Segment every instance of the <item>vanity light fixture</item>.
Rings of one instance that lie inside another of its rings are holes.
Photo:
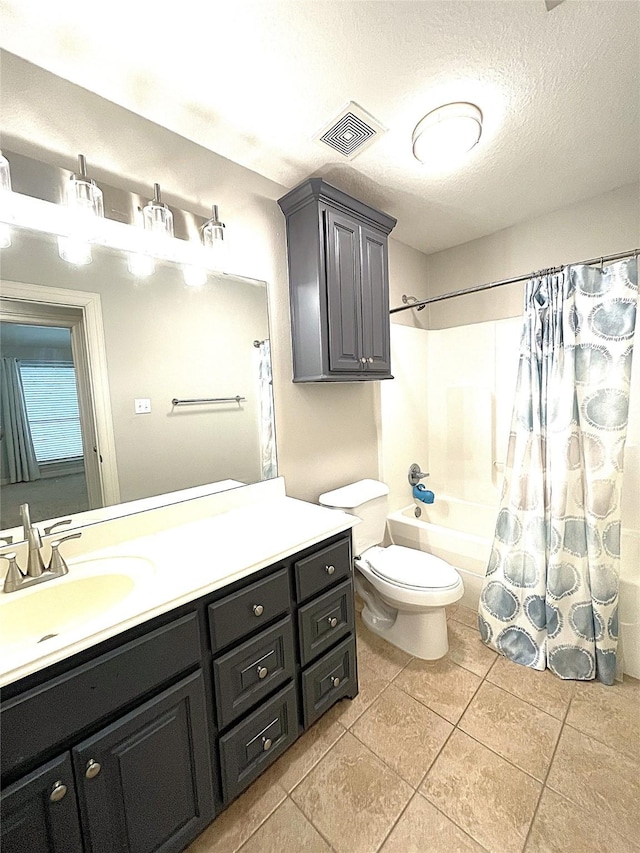
[[[207,270],[202,266],[190,264],[183,265],[183,275],[185,283],[188,286],[196,287],[205,285],[207,282]]]
[[[81,153],[78,157],[79,174],[72,174],[66,186],[66,195],[67,203],[72,219],[72,235],[58,238],[58,249],[60,257],[64,260],[75,265],[86,265],[92,261],[90,241],[95,238],[98,231],[96,220],[104,218],[104,210],[103,193],[93,180],[88,177],[86,169],[86,159]]]
[[[476,105],[465,102],[457,102],[440,106],[424,116],[414,129],[412,137],[413,155],[424,164],[434,166],[460,157],[472,149],[478,142],[481,136],[483,116],[481,111]]]
[[[6,194],[11,192],[11,185],[10,168],[8,160],[0,150],[0,207],[4,207],[7,203],[7,198]],[[0,221],[0,249],[11,247],[11,233],[9,225]]]
[[[207,259],[207,265],[210,269],[217,270],[222,269],[224,265],[225,253],[224,232],[225,224],[219,220],[219,216],[218,205],[212,205],[212,216],[202,227],[202,241]]]
[[[143,213],[144,229],[159,237],[174,237],[173,214],[166,204],[161,201],[160,187],[159,183],[154,183],[154,199],[147,203],[143,209]]]

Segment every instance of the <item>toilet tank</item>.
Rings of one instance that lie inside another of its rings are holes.
[[[367,549],[382,542],[384,538],[388,504],[387,498],[389,489],[387,485],[376,480],[365,479],[323,494],[319,498],[319,504],[341,510],[359,517],[362,523],[353,528],[353,538],[354,556],[359,556]]]

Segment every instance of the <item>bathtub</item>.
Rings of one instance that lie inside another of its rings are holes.
[[[498,508],[438,495],[434,504],[426,505],[418,502],[388,515],[388,532],[392,543],[431,553],[447,561],[459,571],[464,583],[465,591],[460,603],[472,609],[477,609],[483,582],[491,551]],[[640,679],[640,533],[623,527],[621,538],[621,556],[619,596],[620,642],[625,673]],[[421,510],[420,518],[415,517],[416,506]]]
[[[498,508],[447,497],[438,496],[435,503],[428,505],[418,502],[388,515],[388,528],[391,541],[396,544],[431,553],[447,561],[459,571],[464,583],[465,591],[460,603],[476,610],[491,551]],[[416,506],[421,510],[420,518],[415,517]]]

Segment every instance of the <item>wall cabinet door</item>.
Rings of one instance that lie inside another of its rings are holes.
[[[182,850],[214,817],[212,777],[202,675],[199,670],[73,749],[73,762],[79,786],[79,801],[86,848],[93,853],[170,853]]]
[[[361,353],[366,362],[362,367],[370,373],[390,373],[390,343],[389,316],[387,239],[385,235],[366,226],[361,226],[361,275],[362,317],[362,340]]]
[[[349,217],[328,208],[325,213],[327,289],[329,332],[329,367],[331,371],[356,371],[361,369],[360,356],[362,345],[361,322],[360,261],[360,229],[358,223]]]
[[[2,794],[1,807],[1,835],[0,848],[3,853],[83,853],[71,759],[68,752],[44,765],[6,789]]]

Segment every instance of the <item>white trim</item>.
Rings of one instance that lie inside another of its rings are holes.
[[[73,307],[82,311],[86,338],[86,346],[96,426],[98,452],[103,459],[100,468],[103,502],[104,506],[120,503],[119,479],[117,469],[115,441],[112,418],[106,352],[100,295],[96,293],[45,286],[28,283],[2,280],[2,297],[47,305]]]

